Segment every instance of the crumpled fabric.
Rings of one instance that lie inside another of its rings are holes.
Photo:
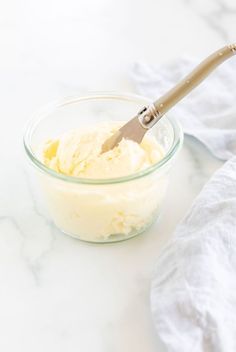
[[[210,182],[205,186],[184,220],[177,228],[172,241],[167,246],[159,257],[156,266],[151,289],[151,306],[155,325],[159,336],[166,346],[168,351],[185,352],[223,352],[236,352],[236,346],[236,156],[227,162],[212,178]]]
[[[182,223],[178,225],[172,238],[158,258],[155,268],[151,288],[151,308],[157,333],[168,352],[236,352],[236,346],[236,60],[232,59],[219,68],[205,82],[171,110],[170,114],[176,117],[181,123],[185,133],[193,136],[203,143],[213,155],[223,160],[228,160],[213,176],[200,193]],[[140,94],[156,99],[169,89],[194,67],[197,63],[187,59],[183,59],[174,63],[157,67],[140,64],[135,65],[132,76]]]
[[[231,157],[236,154],[236,58],[233,57],[219,67],[204,81],[187,96],[174,107],[170,110],[169,114],[179,120],[185,133],[196,138],[204,144],[210,151],[213,155],[222,160],[227,160]],[[198,61],[184,58],[175,62],[159,66],[152,66],[140,63],[135,63],[131,76],[139,93],[154,100],[160,97],[177,83],[195,67],[199,63]]]

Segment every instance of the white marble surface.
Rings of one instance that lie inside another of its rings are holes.
[[[22,136],[24,125],[32,112],[52,99],[75,93],[83,93],[89,90],[103,90],[136,91],[129,78],[130,69],[134,61],[139,60],[154,63],[177,57],[183,53],[200,58],[227,42],[235,41],[236,25],[236,4],[234,0],[148,0],[144,1],[128,0],[60,0],[24,1],[10,0],[0,2],[0,35],[1,43],[0,66],[0,116],[1,120],[0,137],[1,184],[0,189],[0,351],[9,352],[53,352],[79,352],[145,352],[164,351],[157,339],[152,323],[149,304],[149,287],[153,266],[158,254],[204,184],[221,163],[215,159],[197,142],[187,138],[172,174],[172,181],[166,203],[166,209],[161,221],[144,235],[122,243],[107,245],[90,245],[65,236],[53,227],[40,212],[29,182],[30,175],[26,167],[22,147]]]

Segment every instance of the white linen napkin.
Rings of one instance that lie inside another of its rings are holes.
[[[210,182],[204,187],[184,221],[177,228],[173,239],[164,250],[158,259],[152,284],[151,295],[151,304],[154,321],[157,332],[169,351],[182,352],[236,352],[236,346],[236,156],[227,162],[212,178]]]
[[[236,108],[236,60],[232,60],[222,66],[198,88],[175,107],[171,113],[180,120],[186,133],[193,136],[205,144],[216,157],[225,160],[230,159],[212,178],[203,189],[186,217],[176,230],[173,238],[159,257],[155,269],[151,291],[151,307],[153,314],[153,318],[157,333],[169,352],[236,352],[236,346]],[[170,65],[158,67],[152,67],[142,64],[136,64],[132,75],[140,93],[155,99],[170,88],[194,67],[195,63],[191,60],[184,59]]]
[[[232,58],[221,66],[198,87],[171,109],[170,113],[180,121],[186,134],[194,136],[199,140],[217,157],[225,161],[236,154],[236,59]],[[175,62],[159,66],[152,66],[140,63],[136,63],[131,74],[139,93],[149,97],[154,100],[158,98],[177,83],[200,62],[184,58]]]

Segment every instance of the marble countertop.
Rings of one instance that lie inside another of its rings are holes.
[[[158,255],[198,193],[213,173],[222,163],[211,156],[202,145],[187,137],[174,169],[163,216],[158,224],[154,225],[146,234],[122,243],[106,245],[87,244],[63,235],[47,220],[39,208],[30,182],[31,176],[27,169],[22,146],[22,136],[25,124],[34,110],[53,99],[72,94],[81,94],[93,90],[111,90],[136,92],[128,73],[136,60],[152,63],[160,63],[185,54],[201,58],[222,45],[235,41],[236,25],[236,5],[234,0],[214,0],[208,1],[186,0],[148,0],[144,1],[128,0],[61,0],[23,1],[12,0],[0,3],[0,32],[1,44],[0,67],[1,118],[0,141],[1,180],[0,193],[0,350],[6,352],[66,352],[129,352],[164,351],[155,334],[150,313],[149,298],[150,281],[154,264]]]

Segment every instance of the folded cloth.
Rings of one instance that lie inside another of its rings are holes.
[[[168,245],[158,259],[152,284],[151,295],[151,305],[155,325],[160,338],[166,346],[168,352],[203,352],[236,352],[236,346],[236,156],[230,160],[217,172],[203,189],[186,218],[177,228],[173,239]]]
[[[170,113],[180,121],[186,134],[193,136],[203,143],[216,157],[223,160],[227,160],[231,157],[236,154],[236,59],[233,58],[219,67],[214,73],[173,108]],[[131,74],[137,88],[140,94],[156,99],[166,92],[171,88],[196,66],[199,62],[184,58],[166,65],[158,66],[152,66],[140,63],[135,64]]]
[[[223,160],[230,159],[212,178],[203,189],[186,217],[176,230],[173,238],[160,255],[156,265],[151,288],[151,306],[155,327],[168,352],[236,352],[236,346],[236,110],[232,109],[236,106],[236,60],[232,60],[223,65],[187,97],[172,109],[171,114],[179,119],[186,133],[193,136],[202,142],[217,157]],[[153,67],[142,64],[135,65],[132,75],[140,93],[154,99],[158,98],[176,83],[196,65],[192,60],[183,59],[176,63],[159,67]]]

